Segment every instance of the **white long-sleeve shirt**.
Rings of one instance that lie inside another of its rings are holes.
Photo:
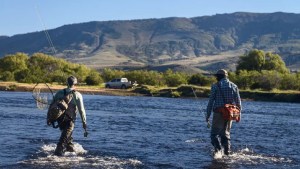
[[[76,105],[76,110],[75,112],[71,114],[71,117],[74,121],[76,118],[76,112],[78,111],[79,113],[83,124],[86,124],[86,114],[84,106],[82,94],[80,92],[76,91],[75,90],[72,100],[69,102],[71,103],[75,105]],[[54,99],[54,100],[58,100],[63,98],[65,95],[65,94],[64,90],[66,90],[66,93],[70,93],[70,92],[75,89],[72,88],[64,88],[66,89],[60,90],[55,94]]]

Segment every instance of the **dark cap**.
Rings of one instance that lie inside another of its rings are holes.
[[[71,76],[67,78],[67,82],[68,86],[72,86],[76,84],[77,84],[77,78],[75,76]]]
[[[220,69],[220,71],[219,69],[215,75],[216,76],[217,75],[221,75],[228,76],[228,72],[226,70],[222,69]]]

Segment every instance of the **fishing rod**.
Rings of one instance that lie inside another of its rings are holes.
[[[204,117],[206,122],[207,122],[207,128],[210,128],[211,125],[209,121],[206,121],[207,118],[205,114],[203,113],[202,108],[200,111],[203,116]],[[198,99],[198,98],[192,86],[191,87],[191,88],[193,92],[195,98]]]
[[[54,94],[50,87],[46,82],[42,83],[40,83],[38,82],[34,87],[32,93],[33,98],[35,99],[37,103],[37,107],[40,109],[43,109],[48,108],[54,99]],[[50,47],[50,49],[54,56],[57,52],[57,50],[56,50],[50,35],[46,26],[42,18],[37,4],[36,3],[35,10],[36,8],[36,13],[39,19],[41,24],[42,24],[45,35]],[[86,128],[84,128],[84,137],[87,137],[89,133],[88,133]],[[47,71],[48,75],[49,74],[51,70],[52,73],[52,69]],[[77,108],[76,96],[75,98],[74,97]],[[63,71],[62,74],[64,75]],[[45,73],[44,76],[42,77],[45,77]]]
[[[43,80],[39,80],[33,88],[32,91],[32,96],[36,102],[37,108],[42,110],[47,109],[54,99],[54,94],[52,90],[49,85],[45,82],[42,82],[52,71],[51,67],[50,69],[45,72],[40,78],[44,79]],[[52,40],[49,33],[48,32],[45,23],[44,23],[42,18],[37,4],[36,3],[35,8],[36,14],[43,28],[43,33],[44,31],[47,40],[49,44],[51,52],[54,54],[56,54],[56,50],[55,48]]]
[[[54,46],[53,42],[51,38],[47,28],[44,22],[43,21],[43,20],[39,11],[38,5],[36,5],[35,8],[36,9],[36,13],[43,27],[43,32],[44,30],[45,35],[50,46],[50,50],[51,49],[53,54],[56,54],[56,50]]]

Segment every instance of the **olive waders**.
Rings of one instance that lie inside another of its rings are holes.
[[[223,113],[215,112],[213,114],[212,128],[211,131],[211,142],[215,149],[215,152],[220,151],[221,151],[223,146],[224,150],[224,154],[229,155],[230,151],[230,145],[231,147],[230,140],[230,130],[232,125],[232,121],[224,120],[222,114]]]
[[[71,102],[70,101],[68,108],[63,116],[58,119],[58,121],[59,127],[61,131],[61,135],[59,141],[55,150],[54,154],[58,156],[62,156],[63,155],[65,151],[74,152],[74,146],[72,142],[73,141],[72,134],[74,129],[76,116],[76,105]],[[73,99],[75,99],[74,97]]]

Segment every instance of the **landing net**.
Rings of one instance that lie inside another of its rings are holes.
[[[53,93],[51,89],[47,83],[37,83],[34,87],[32,91],[32,96],[36,102],[36,105],[38,109],[43,110],[48,108],[51,103],[53,99]]]

